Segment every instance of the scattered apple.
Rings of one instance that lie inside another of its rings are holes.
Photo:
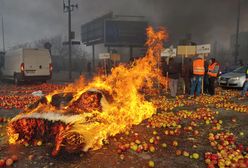
[[[194,159],[199,159],[199,154],[197,153],[193,153],[192,156]]]
[[[150,152],[154,153],[155,151],[155,147],[154,146],[150,146],[149,149]]]
[[[154,167],[155,165],[154,161],[149,161],[148,164],[149,167]]]
[[[188,153],[190,152],[184,151],[183,152],[183,156],[188,157],[189,157],[190,154]]]
[[[182,151],[180,150],[176,150],[176,155],[178,156],[182,154]]]
[[[163,148],[166,148],[167,146],[166,142],[165,144],[164,142],[162,145]]]
[[[7,167],[8,166],[11,166],[13,164],[13,160],[10,158],[8,158],[5,163]]]
[[[0,160],[0,167],[4,167],[5,163],[5,160],[1,159]]]
[[[14,162],[18,160],[18,159],[17,155],[12,155],[11,158]]]
[[[172,144],[172,145],[176,147],[177,145],[178,147],[178,142],[177,141],[173,141]]]

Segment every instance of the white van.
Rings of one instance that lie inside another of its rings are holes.
[[[45,49],[21,48],[19,49],[7,51],[4,57],[4,64],[2,68],[2,78],[7,79],[13,79],[15,83],[16,84],[17,84],[22,81],[38,81],[45,82],[50,79],[51,79],[52,73],[52,66],[51,57],[49,51],[50,50]]]

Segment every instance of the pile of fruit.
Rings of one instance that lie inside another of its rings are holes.
[[[179,121],[179,117],[177,116],[172,112],[167,112],[169,113],[160,113],[156,115],[155,114],[152,118],[148,119],[149,126],[161,128],[162,127],[166,128],[167,127],[176,127],[178,125]]]
[[[40,98],[32,95],[32,93],[39,90],[46,94],[58,89],[61,89],[65,87],[65,85],[46,84],[42,84],[40,85],[20,86],[4,86],[0,88],[0,108],[7,109],[14,109],[12,108],[19,109],[23,109],[27,107],[28,105],[32,104],[38,100]]]
[[[128,155],[133,154],[136,156],[139,154],[147,154],[150,156],[147,160],[146,164],[150,167],[154,167],[158,164],[156,162],[157,153],[166,151],[175,155],[180,159],[192,159],[192,161],[199,159],[198,163],[206,164],[209,168],[220,167],[248,167],[248,144],[238,142],[238,136],[230,132],[224,123],[227,120],[223,120],[218,119],[220,113],[217,111],[222,110],[221,114],[226,112],[222,109],[240,112],[248,112],[248,106],[235,103],[231,98],[236,98],[239,93],[235,91],[231,92],[227,92],[218,90],[216,96],[205,96],[205,95],[192,99],[188,99],[184,96],[180,96],[173,100],[169,100],[164,96],[149,97],[158,109],[158,113],[154,115],[142,123],[145,127],[146,131],[144,135],[140,133],[136,133],[130,130],[124,134],[120,134],[121,138],[115,141],[116,145],[114,150],[118,153],[119,158],[122,160],[128,159]],[[33,88],[20,90],[16,89],[17,95],[10,95],[0,96],[0,108],[7,108],[5,109],[16,108],[21,109],[34,102],[37,101],[38,97],[26,95],[37,89],[47,92],[51,92],[53,87],[55,89],[61,86],[46,85],[41,86],[43,88]],[[0,165],[11,165],[18,159],[12,157],[1,159],[0,157]],[[237,126],[236,122],[238,121],[233,116],[231,120],[233,126]],[[6,118],[0,118],[0,123],[4,123],[10,120]],[[38,141],[33,144],[37,146],[42,146],[42,141]],[[240,132],[239,135],[244,136],[244,132]],[[203,163],[203,158],[206,162]],[[183,108],[176,109],[176,108],[181,107]]]
[[[0,95],[12,93],[13,94],[30,94],[35,91],[41,90],[42,92],[47,93],[52,92],[50,91],[61,89],[65,87],[65,85],[59,85],[55,84],[43,83],[44,84],[36,85],[23,85],[19,86],[11,85],[1,86],[0,91]]]
[[[171,111],[176,108],[178,107],[182,107],[194,105],[195,103],[194,101],[190,101],[186,99],[184,99],[184,97],[179,96],[175,99],[171,100],[169,100],[164,96],[158,96],[160,97],[152,98],[151,100],[157,108],[162,110],[163,111]]]
[[[23,95],[19,96],[0,96],[0,108],[7,109],[14,109],[12,108],[19,109],[23,109],[29,105],[32,104],[38,100],[39,100],[40,97],[27,95]]]
[[[243,112],[247,113],[248,111],[248,105],[244,105],[230,102],[224,101],[225,102],[218,103],[216,104],[216,108],[222,108],[228,110],[233,110],[239,112]]]
[[[213,96],[200,96],[195,98],[194,101],[198,103],[197,104],[203,105],[205,106],[218,103],[218,102],[222,102],[222,101],[226,100],[226,96],[219,95],[215,95]]]
[[[248,146],[246,149],[243,144],[241,144],[237,143],[237,139],[234,135],[233,133],[227,132],[222,132],[220,133],[215,133],[217,134],[210,133],[208,138],[211,146],[217,151],[216,153],[206,152],[205,155],[205,162],[208,166],[208,168],[213,168],[218,165],[218,167],[222,168],[227,167],[238,167],[243,168],[248,167],[248,156],[247,151],[248,153]]]

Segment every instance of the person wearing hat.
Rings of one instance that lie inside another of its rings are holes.
[[[197,97],[198,96],[201,94],[202,82],[205,71],[204,64],[204,56],[202,55],[200,55],[194,59],[193,62],[193,76],[191,80],[190,97],[194,96],[194,93]]]

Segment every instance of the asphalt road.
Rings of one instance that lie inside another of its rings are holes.
[[[206,124],[206,120],[202,119],[198,120],[193,120],[189,117],[180,117],[177,125],[181,125],[180,131],[180,135],[165,135],[165,130],[174,130],[174,127],[158,127],[150,125],[150,120],[145,120],[140,124],[131,128],[128,133],[123,133],[109,138],[107,143],[100,149],[96,151],[90,151],[86,153],[82,153],[70,154],[63,151],[55,158],[51,156],[52,144],[44,144],[38,147],[36,146],[8,145],[7,141],[6,128],[7,122],[0,122],[0,159],[14,155],[18,155],[18,159],[12,166],[22,168],[26,167],[43,168],[47,167],[70,168],[84,167],[95,168],[137,168],[148,167],[148,162],[153,161],[156,167],[162,168],[167,167],[171,168],[176,167],[181,168],[207,167],[204,160],[204,154],[207,152],[217,152],[210,144],[208,138],[208,133],[227,132],[233,132],[237,138],[237,142],[247,146],[248,130],[247,120],[248,118],[248,113],[243,113],[232,110],[227,110],[224,108],[216,108],[216,103],[202,103],[195,105],[193,100],[189,100],[185,98],[179,98],[179,100],[171,99],[165,102],[161,101],[161,106],[158,114],[153,116],[155,119],[159,114],[168,115],[171,110],[165,110],[165,107],[172,106],[166,103],[174,104],[179,101],[184,100],[181,104],[172,108],[173,115],[177,117],[182,110],[191,111],[195,111],[200,108],[210,109],[215,120],[223,122],[220,130],[212,130],[213,124]],[[47,85],[25,86],[17,87],[10,85],[0,85],[0,96],[18,95],[19,96],[29,94],[33,91],[39,89],[48,92],[57,87]],[[135,144],[137,140],[144,142],[155,147],[155,151],[147,150],[136,151],[131,148],[120,151],[120,144]],[[11,118],[18,114],[22,110],[17,108],[4,109],[4,107],[0,107],[0,117]],[[239,100],[237,91],[229,90],[235,94],[229,96],[229,99],[225,101],[246,105],[248,99]],[[194,159],[182,155],[176,156],[176,150],[186,151],[190,153],[199,153],[200,159]],[[189,126],[192,121],[197,124],[192,128],[200,133],[197,136],[192,133],[194,131],[185,131],[185,127]],[[150,139],[159,136],[157,143],[150,143]],[[179,144],[178,146],[172,145],[174,140]],[[22,92],[22,90],[28,90],[31,92]],[[7,87],[9,92],[4,92]],[[232,122],[234,117],[237,122]],[[215,114],[216,110],[220,113]],[[240,136],[241,131],[244,135]],[[205,99],[209,99],[208,95]]]

